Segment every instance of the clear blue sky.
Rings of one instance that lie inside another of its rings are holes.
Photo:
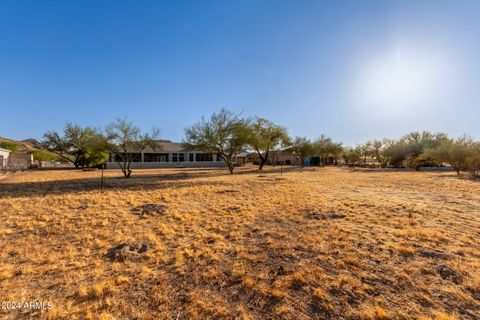
[[[266,117],[287,127],[292,135],[315,137],[323,133],[347,144],[354,144],[376,137],[397,137],[411,130],[445,131],[454,137],[466,133],[480,139],[480,1],[206,1],[46,1],[1,0],[0,6],[0,136],[17,139],[40,138],[46,130],[59,130],[68,122],[101,127],[118,117],[127,117],[143,128],[160,127],[164,139],[181,140],[184,127],[224,107],[234,111]]]

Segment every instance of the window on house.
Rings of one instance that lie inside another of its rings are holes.
[[[144,162],[167,162],[168,160],[168,153],[145,153],[144,156]]]
[[[213,155],[210,153],[197,153],[196,156],[196,161],[202,162],[203,161],[213,161]]]
[[[175,162],[184,162],[185,160],[185,154],[183,153],[172,153],[172,161]]]
[[[195,154],[191,153],[189,155],[189,161],[192,162],[194,161],[194,155]]]

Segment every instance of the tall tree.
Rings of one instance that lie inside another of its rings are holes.
[[[366,165],[368,156],[369,157],[372,157],[373,155],[374,150],[372,148],[370,144],[366,143],[359,146],[358,147],[359,152],[360,152],[363,164]]]
[[[42,143],[43,148],[58,155],[62,159],[73,164],[77,168],[94,165],[97,164],[99,156],[102,155],[103,143],[102,135],[95,129],[88,127],[83,128],[77,125],[68,122],[64,129],[63,135],[54,131],[49,131],[45,133]]]
[[[419,132],[415,131],[416,132],[411,132],[403,136],[400,140],[406,147],[405,152],[409,155],[415,156],[419,156],[427,149],[431,149],[435,148],[439,146],[444,142],[448,142],[449,140],[447,135],[443,133],[432,133],[428,131]]]
[[[468,160],[474,153],[474,148],[475,142],[470,138],[466,137],[462,137],[455,140],[444,140],[438,147],[426,149],[422,156],[427,158],[431,158],[441,163],[447,163],[455,170],[457,174],[460,174],[460,171],[467,169],[468,165]]]
[[[304,137],[296,137],[293,141],[290,150],[297,155],[300,159],[300,165],[303,169],[304,163],[307,157],[312,155],[314,151],[314,149],[313,145],[311,141]]]
[[[323,166],[325,165],[329,156],[338,157],[342,152],[343,148],[341,143],[335,143],[331,138],[324,135],[322,135],[314,141],[313,144],[314,153],[319,155],[321,164]]]
[[[132,172],[131,167],[131,163],[139,159],[141,152],[147,148],[158,149],[159,147],[155,140],[158,138],[159,133],[159,129],[154,129],[149,133],[143,133],[140,128],[136,126],[131,122],[124,119],[118,119],[105,128],[106,148],[112,156],[114,161],[118,164],[122,172],[126,178],[130,177]]]
[[[218,154],[224,160],[228,167],[230,173],[233,174],[234,170],[234,160],[237,155],[245,150],[248,143],[249,135],[248,125],[249,121],[232,112],[222,108],[218,113],[214,113],[208,120],[204,118],[199,122],[185,129],[185,137],[184,144],[188,149],[208,152]]]
[[[248,125],[249,132],[248,145],[256,151],[260,160],[259,169],[261,171],[269,158],[271,151],[277,149],[281,145],[285,145],[289,140],[288,134],[286,128],[275,124],[267,119],[261,118],[256,118]]]
[[[355,166],[356,164],[362,160],[362,152],[361,147],[352,148],[350,147],[346,147],[348,148],[344,148],[342,155],[343,158],[346,164],[349,165]]]
[[[395,141],[387,139],[382,139],[384,140],[376,140],[370,141],[367,143],[369,147],[372,151],[372,155],[380,164],[382,168],[386,168],[390,163],[392,158],[391,149],[392,147],[395,143]]]
[[[466,163],[467,163],[467,170],[475,177],[479,177],[480,175],[480,143],[476,143],[473,150],[473,155],[469,156]]]
[[[434,149],[440,146],[441,144],[450,141],[445,133],[432,133],[428,131],[424,131],[420,132],[416,131],[407,134],[402,137],[395,146],[397,151],[398,158],[397,161],[398,161],[402,153],[404,162],[406,166],[412,168],[417,171],[423,166],[434,163],[434,160],[423,154],[426,149]]]

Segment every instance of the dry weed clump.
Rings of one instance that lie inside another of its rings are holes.
[[[276,168],[268,168],[261,174],[249,168],[240,168],[239,173],[231,176],[218,169],[139,170],[129,179],[121,179],[117,170],[106,170],[106,190],[99,190],[99,172],[63,171],[36,171],[13,174],[0,182],[0,290],[3,301],[51,301],[51,310],[1,310],[0,318],[15,319],[431,319],[480,319],[480,247],[478,239],[480,227],[480,186],[478,181],[456,178],[454,174],[441,172],[369,171],[328,168],[300,171],[288,170],[281,176]]]

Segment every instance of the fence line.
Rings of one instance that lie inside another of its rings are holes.
[[[3,172],[18,171],[25,170],[32,167],[36,165],[36,162],[34,161],[24,159],[8,158],[4,161],[0,163],[0,171]]]

